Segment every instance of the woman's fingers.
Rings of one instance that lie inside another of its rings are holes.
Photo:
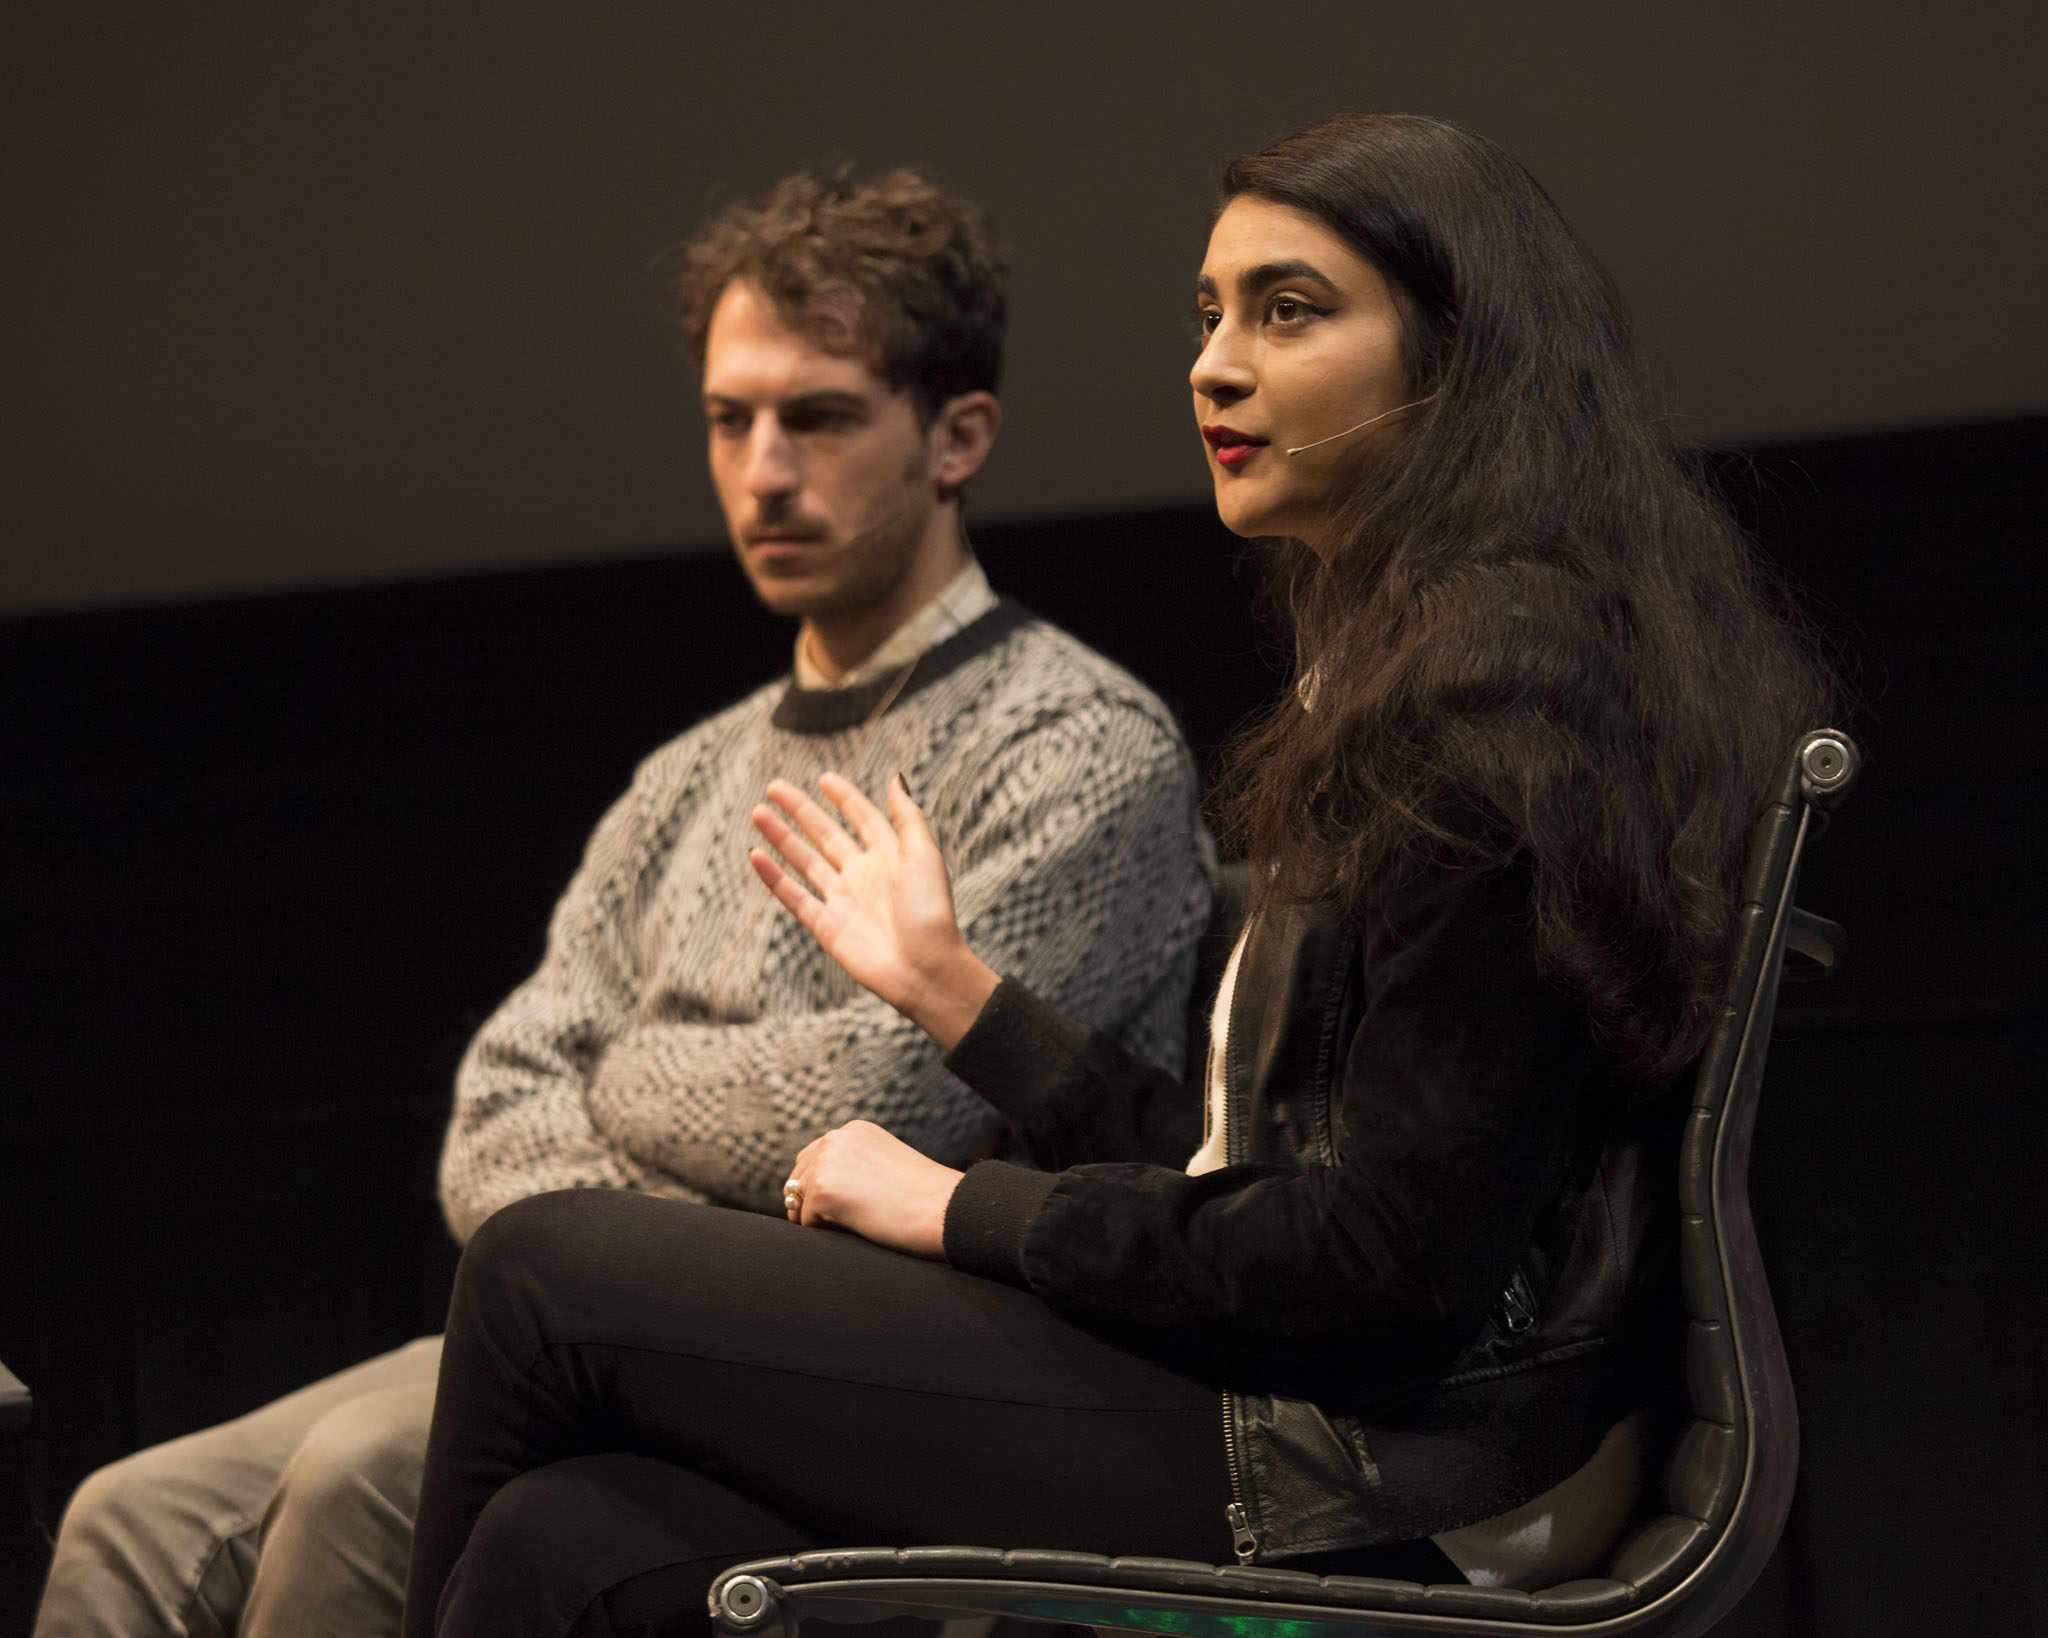
[[[933,974],[957,968],[961,942],[946,866],[922,819],[900,785],[890,787],[891,812],[906,822],[902,832],[842,776],[833,774],[820,781],[826,796],[870,841],[864,848],[818,805],[786,780],[772,780],[767,789],[773,803],[753,809],[752,824],[781,858],[752,857],[753,868],[776,899],[808,929],[829,956],[866,989],[928,1029],[934,1024],[920,1004],[933,993]]]
[[[778,779],[770,782],[767,792],[772,802],[786,812],[817,850],[837,870],[843,870],[847,862],[858,850],[841,825],[827,814],[823,808],[792,783]]]
[[[937,1259],[943,1255],[944,1214],[961,1174],[925,1156],[883,1128],[865,1120],[855,1120],[824,1134],[799,1153],[785,1188],[785,1209],[792,1220],[807,1226],[833,1225],[901,1251]]]
[[[821,900],[798,884],[795,878],[762,849],[751,849],[748,856],[756,873],[774,897],[796,916],[800,923],[815,932],[823,908]]]
[[[822,1175],[827,1168],[827,1150],[837,1128],[822,1134],[804,1146],[792,1163],[789,1176],[784,1186],[785,1211],[790,1220],[802,1226],[827,1226],[831,1220],[827,1211],[829,1189]],[[794,1210],[790,1204],[793,1197],[795,1203]]]
[[[784,1189],[785,1211],[791,1221],[804,1226],[824,1226],[833,1221],[828,1211],[831,1189],[825,1175],[831,1168],[829,1150],[844,1127],[825,1131],[804,1146],[793,1161]],[[792,1197],[796,1201],[795,1209],[789,1208]]]
[[[851,781],[836,773],[828,772],[820,777],[820,788],[852,826],[864,845],[871,848],[894,839],[894,829],[884,816]]]
[[[780,811],[763,803],[751,810],[750,818],[755,828],[774,849],[782,855],[792,869],[822,894],[838,872],[793,829]]]
[[[908,840],[913,838],[936,853],[937,845],[924,814],[909,794],[907,784],[899,772],[891,778],[885,794],[898,835]]]
[[[809,1197],[811,1181],[815,1173],[815,1157],[822,1139],[815,1139],[801,1150],[792,1163],[789,1176],[784,1186],[784,1200],[785,1212],[790,1221],[801,1224],[814,1219],[806,1215],[815,1211],[814,1203]]]

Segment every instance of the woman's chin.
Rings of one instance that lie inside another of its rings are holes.
[[[1219,520],[1234,534],[1247,539],[1255,539],[1282,531],[1274,528],[1273,508],[1260,504],[1232,480],[1225,479],[1216,485],[1215,503]]]
[[[1286,538],[1303,538],[1303,520],[1299,508],[1285,508],[1261,503],[1252,497],[1219,485],[1214,499],[1219,519],[1233,534],[1245,539]]]

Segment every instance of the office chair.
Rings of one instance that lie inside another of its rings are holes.
[[[1797,1467],[1797,1421],[1792,1388],[1754,1232],[1746,1185],[1751,1141],[1778,988],[1789,957],[1825,972],[1843,949],[1842,929],[1793,905],[1804,846],[1855,778],[1860,755],[1845,734],[1819,729],[1802,738],[1774,797],[1752,829],[1730,984],[1722,1016],[1701,1059],[1680,1149],[1678,1259],[1686,1326],[1684,1357],[1686,1416],[1664,1462],[1660,1510],[1624,1535],[1602,1574],[1535,1591],[1327,1576],[1283,1569],[1021,1549],[947,1546],[821,1550],[733,1566],[709,1590],[713,1619],[732,1638],[792,1638],[805,1615],[852,1623],[908,1614],[945,1620],[1003,1618],[1215,1638],[1358,1638],[1416,1632],[1495,1638],[1531,1633],[1578,1638],[1702,1634],[1733,1608],[1769,1558],[1784,1524]]]

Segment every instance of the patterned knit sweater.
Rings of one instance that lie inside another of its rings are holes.
[[[797,1150],[822,1131],[856,1117],[871,1119],[937,1159],[958,1164],[986,1146],[1000,1124],[991,1108],[942,1068],[940,1051],[916,1027],[858,987],[766,893],[748,865],[749,811],[775,775],[814,791],[821,772],[838,769],[878,801],[890,773],[904,773],[950,862],[961,925],[977,954],[1078,1021],[1111,1031],[1143,1058],[1178,1070],[1197,945],[1209,912],[1215,867],[1189,755],[1165,707],[1124,671],[1007,601],[925,654],[884,714],[872,717],[893,681],[810,692],[778,680],[656,750],[600,824],[552,920],[544,960],[481,1029],[462,1062],[439,1176],[444,1213],[462,1241],[496,1208],[532,1193],[568,1187],[621,1187],[772,1211]]]

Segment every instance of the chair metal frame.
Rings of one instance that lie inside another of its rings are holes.
[[[1680,1638],[1704,1632],[1735,1606],[1770,1556],[1786,1519],[1797,1469],[1797,1419],[1792,1387],[1754,1231],[1747,1190],[1752,1133],[1787,950],[1826,971],[1840,955],[1841,929],[1797,909],[1793,901],[1805,845],[1856,776],[1860,755],[1846,735],[1824,728],[1802,738],[1777,792],[1753,829],[1725,1012],[1701,1060],[1680,1152],[1678,1267],[1687,1316],[1686,1371],[1691,1414],[1664,1467],[1664,1512],[1633,1529],[1611,1558],[1606,1574],[1535,1592],[1311,1574],[1274,1568],[1044,1551],[941,1546],[823,1550],[741,1564],[724,1571],[709,1591],[713,1621],[730,1638],[792,1638],[805,1615],[855,1623],[895,1616],[1007,1618],[1214,1638],[1373,1638],[1373,1634],[1560,1635],[1607,1638],[1654,1633]]]

